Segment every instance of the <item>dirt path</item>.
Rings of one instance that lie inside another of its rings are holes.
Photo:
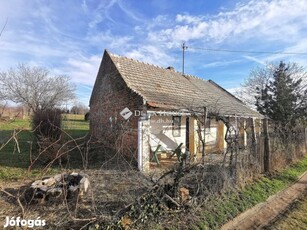
[[[261,203],[246,211],[235,218],[231,221],[222,226],[221,230],[240,230],[263,229],[268,225],[282,213],[286,211],[287,209],[295,200],[303,195],[303,193],[307,191],[307,170],[300,178],[296,183],[291,186],[268,198],[267,201]]]
[[[292,204],[289,210],[287,210],[284,214],[280,215],[278,219],[270,225],[265,228],[265,229],[270,230],[283,230],[288,229],[293,230],[291,229],[300,230],[306,230],[307,228],[307,214],[306,216],[307,208],[307,193],[305,193],[305,195],[301,198],[303,199],[299,199]]]

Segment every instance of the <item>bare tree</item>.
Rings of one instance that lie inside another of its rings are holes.
[[[251,107],[255,108],[257,92],[262,90],[268,85],[270,81],[272,81],[275,70],[278,68],[278,64],[274,63],[267,63],[265,67],[259,66],[254,69],[250,72],[249,76],[241,86],[241,88],[235,92],[235,95]],[[288,63],[288,72],[292,77],[296,81],[302,78],[302,86],[299,90],[302,92],[307,89],[307,73],[304,67],[294,62],[292,63]],[[299,93],[301,92],[296,92]]]
[[[0,109],[2,109],[2,114],[6,104],[4,101],[4,98],[1,94],[0,92]],[[8,18],[6,18],[6,20],[0,32],[0,36],[1,38],[2,34],[6,27],[8,20]],[[1,113],[0,115],[1,117]]]
[[[71,109],[70,110],[71,113],[74,114],[87,114],[85,113],[89,112],[89,108],[87,106],[80,102],[75,102]]]
[[[53,108],[61,105],[67,101],[75,98],[74,90],[75,92],[75,86],[70,82],[70,78],[67,76],[58,75],[60,76],[50,76],[49,72],[46,68],[40,67],[31,67],[24,65],[20,65],[14,69],[12,68],[6,72],[0,72],[0,99],[10,100],[16,103],[21,103],[29,108],[34,113],[40,110],[44,110],[48,108]]]

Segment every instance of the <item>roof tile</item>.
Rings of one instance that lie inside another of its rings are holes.
[[[227,115],[251,117],[262,117],[262,115],[246,106],[245,104],[227,91],[212,81],[207,81],[193,76],[187,75],[183,76],[182,73],[134,60],[129,58],[123,57],[108,53],[129,88],[140,95],[147,101],[148,105],[155,105],[158,107],[162,107],[172,109],[190,109],[195,110],[207,107],[210,112],[216,112],[222,115]]]

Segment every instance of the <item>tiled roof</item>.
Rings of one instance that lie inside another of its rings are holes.
[[[128,87],[146,100],[147,104],[156,107],[166,109],[186,109],[197,110],[206,107],[211,112],[216,112],[222,115],[234,115],[248,117],[263,117],[259,113],[251,109],[238,99],[221,87],[212,81],[208,81],[192,76],[187,75],[183,76],[182,73],[134,60],[129,58],[123,57],[108,53]]]

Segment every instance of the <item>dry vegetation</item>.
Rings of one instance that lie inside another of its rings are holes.
[[[274,176],[266,177],[261,177],[259,173],[261,169],[257,158],[251,154],[256,147],[252,145],[242,153],[238,146],[238,138],[232,135],[227,141],[228,145],[226,153],[216,161],[215,155],[206,153],[205,161],[201,163],[191,162],[182,157],[172,168],[145,176],[136,170],[133,161],[124,157],[121,153],[105,147],[102,143],[94,142],[90,137],[86,136],[88,123],[83,120],[65,116],[60,146],[51,150],[55,153],[53,161],[45,162],[39,160],[42,152],[50,151],[51,146],[45,146],[40,149],[28,143],[32,136],[32,132],[26,129],[20,132],[16,129],[16,123],[5,124],[0,128],[7,136],[7,140],[12,137],[9,142],[4,141],[0,148],[0,190],[0,219],[5,219],[5,216],[20,216],[27,219],[40,217],[46,220],[47,224],[44,229],[106,229],[142,229],[146,228],[157,229],[216,229],[239,213],[266,199],[271,195],[293,182],[307,167],[307,160],[291,169]],[[90,191],[80,200],[60,199],[52,202],[48,201],[35,205],[25,203],[23,193],[33,180],[60,172],[74,172],[72,171],[88,173],[91,183]],[[276,153],[281,142],[276,142],[273,146]],[[291,154],[299,149],[293,148]],[[258,178],[256,183],[250,182]],[[15,161],[19,158],[23,161]]]
[[[305,196],[295,202],[290,208],[287,212],[283,213],[277,221],[269,226],[268,229],[276,230],[293,229],[300,230],[307,229],[307,214],[306,216],[307,210],[307,193],[305,193]]]

